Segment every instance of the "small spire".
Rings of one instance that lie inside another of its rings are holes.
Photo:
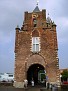
[[[16,29],[20,30],[19,25],[17,25],[15,29],[16,31]]]
[[[37,0],[37,4],[36,4],[38,7],[39,0]]]
[[[18,24],[16,28],[19,28],[19,26]]]
[[[49,12],[48,15],[49,17]]]
[[[33,12],[40,12],[38,5],[39,1],[39,0],[37,0],[37,3],[35,9],[34,8]]]
[[[51,23],[52,21],[50,17],[49,18],[49,14],[48,12],[47,23]]]

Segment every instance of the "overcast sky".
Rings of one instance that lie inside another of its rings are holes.
[[[24,13],[25,11],[32,12],[36,6],[36,1],[38,0],[0,0],[0,72],[14,72],[14,67],[15,57],[14,53],[15,37],[15,28],[18,24],[19,26],[20,27],[21,27],[23,23],[24,15]],[[60,68],[68,68],[68,0],[39,0],[39,5],[38,5],[40,10],[45,9],[46,9],[47,16],[48,16],[48,12],[52,20],[56,23],[57,27],[57,32],[58,44],[58,48],[59,64]]]

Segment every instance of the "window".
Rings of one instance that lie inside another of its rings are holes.
[[[13,77],[13,75],[9,75],[9,77]]]
[[[33,22],[35,28],[37,25],[37,21],[34,17]]]
[[[40,41],[39,37],[32,37],[32,52],[39,52],[40,50]]]

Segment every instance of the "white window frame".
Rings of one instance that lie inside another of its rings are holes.
[[[32,37],[32,52],[39,52],[40,50],[40,38],[38,37]]]

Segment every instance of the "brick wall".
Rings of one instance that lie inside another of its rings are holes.
[[[33,27],[32,17],[33,13],[33,12],[31,13],[25,12],[24,21],[24,23],[22,27],[21,26],[21,30],[20,28],[16,28],[16,34],[15,49],[15,81],[18,82],[24,82],[22,81],[26,78],[27,74],[26,76],[28,68],[33,64],[37,63],[42,65],[45,69],[47,73],[49,83],[50,82],[58,82],[59,80],[59,64],[57,52],[58,47],[57,44],[58,46],[57,41],[56,26],[53,22],[48,23],[50,24],[48,25],[47,26],[46,19],[46,10],[41,10],[43,11],[37,12],[35,13],[38,14],[37,21],[37,27]],[[40,51],[39,53],[35,53],[31,52],[32,40],[32,36],[36,36],[35,37],[39,36],[40,38]]]

